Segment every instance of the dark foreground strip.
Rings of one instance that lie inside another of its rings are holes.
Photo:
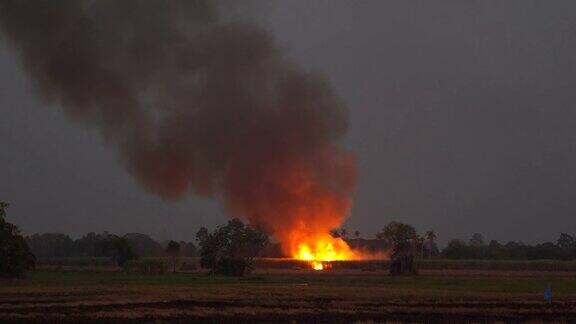
[[[163,302],[146,302],[121,304],[30,306],[0,309],[0,323],[12,322],[45,323],[51,322],[66,323],[109,323],[122,322],[141,323],[161,321],[176,322],[201,322],[224,323],[249,322],[319,322],[342,323],[355,321],[450,322],[484,322],[503,321],[507,322],[544,321],[576,322],[576,302],[560,302],[549,305],[535,302],[526,303],[520,302],[461,302],[445,303],[423,302],[410,303],[392,302],[349,305],[343,309],[336,304],[331,305],[332,301],[323,299],[319,301],[313,300],[302,300],[300,305],[277,303],[253,303],[237,301],[210,301],[178,300]],[[262,311],[251,314],[246,314],[198,316],[194,315],[176,316],[138,316],[131,318],[116,317],[112,314],[96,318],[93,313],[133,310],[138,314],[138,308],[157,309],[192,310],[198,307],[216,309],[224,309],[229,307],[242,308],[257,307],[261,309],[275,308],[283,311]],[[491,314],[490,309],[497,310],[497,315]],[[34,317],[23,318],[30,314]],[[508,314],[502,310],[509,310]]]
[[[150,302],[117,303],[78,305],[41,305],[17,306],[22,303],[39,304],[65,302],[70,302],[70,300],[43,300],[39,303],[35,301],[15,301],[3,303],[5,305],[14,305],[17,307],[8,307],[0,308],[0,315],[5,314],[27,314],[31,313],[78,314],[100,311],[116,311],[143,308],[168,309],[189,309],[197,307],[220,309],[230,307],[292,308],[320,310],[331,309],[339,306],[332,303],[344,300],[340,298],[312,298],[305,299],[276,300],[272,303],[253,302],[237,300],[225,301],[215,301],[180,299],[168,301]],[[416,309],[423,308],[446,309],[464,308],[469,309],[486,309],[503,308],[513,310],[519,310],[548,313],[552,312],[576,315],[576,301],[560,301],[549,304],[543,302],[487,301],[410,302],[387,301],[379,303],[352,303],[346,306],[352,306],[356,309],[370,309],[388,307],[394,307]]]
[[[489,323],[493,322],[522,323],[527,321],[550,322],[573,322],[576,318],[550,314],[544,314],[520,317],[498,316],[484,316],[461,314],[448,314],[429,312],[414,313],[393,311],[393,312],[345,314],[330,312],[322,312],[299,314],[267,313],[233,316],[188,316],[150,317],[134,318],[128,319],[124,318],[104,317],[95,318],[88,316],[58,316],[44,315],[27,319],[23,319],[19,317],[0,317],[1,323],[136,323],[140,324],[147,323],[160,323],[164,322],[177,323],[199,322],[206,323],[295,323],[348,323],[358,321],[371,321],[380,323],[390,321],[421,323],[457,323],[480,322]]]
[[[41,306],[34,306],[7,308],[0,308],[0,318],[2,318],[2,314],[10,313],[15,314],[42,313],[75,314],[88,313],[98,311],[115,311],[140,308],[173,309],[171,308],[184,309],[188,309],[196,307],[216,308],[235,307],[241,307],[254,306],[246,303],[237,302],[215,301],[176,300],[171,301],[161,302],[118,303],[108,304],[80,305],[63,305]]]

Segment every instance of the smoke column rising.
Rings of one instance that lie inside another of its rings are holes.
[[[242,217],[276,235],[287,253],[295,248],[287,246],[307,233],[325,232],[340,225],[349,213],[356,175],[353,156],[338,145],[347,128],[346,112],[323,77],[302,70],[285,58],[267,31],[252,24],[229,21],[221,17],[222,5],[210,0],[174,0],[170,1],[106,0],[89,1],[71,0],[0,0],[0,27],[7,39],[13,43],[38,92],[46,101],[59,103],[71,119],[97,128],[107,143],[117,151],[122,162],[137,181],[149,191],[167,199],[175,199],[190,193],[217,198],[225,204],[232,215]]]

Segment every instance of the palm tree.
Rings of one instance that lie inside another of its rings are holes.
[[[0,202],[0,218],[2,219],[6,217],[6,210],[9,206],[9,204],[5,202],[1,201]]]
[[[429,258],[431,258],[432,250],[434,245],[434,241],[437,237],[437,235],[432,231],[427,231],[426,233],[426,237],[427,241]]]
[[[417,246],[419,247],[420,257],[423,258],[424,258],[425,239],[423,236],[419,235],[417,235]]]
[[[166,253],[171,257],[173,268],[173,272],[176,273],[177,258],[178,258],[181,249],[180,244],[172,240],[170,240],[166,248]]]

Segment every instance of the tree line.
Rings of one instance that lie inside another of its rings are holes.
[[[565,233],[561,233],[556,241],[530,245],[519,242],[511,241],[503,244],[495,240],[486,242],[482,234],[474,233],[469,240],[453,239],[443,249],[439,249],[436,241],[437,235],[432,230],[419,234],[412,225],[396,222],[390,222],[371,239],[365,239],[356,231],[349,235],[347,229],[335,229],[330,233],[335,237],[343,238],[354,248],[375,252],[392,250],[394,242],[406,242],[410,247],[415,257],[422,259],[434,258],[457,259],[527,260],[546,259],[565,260],[576,259],[576,236]],[[100,233],[90,232],[76,240],[65,234],[55,233],[34,234],[23,238],[29,247],[32,254],[39,259],[44,259],[68,257],[112,257],[116,251],[114,245],[122,244],[118,240],[124,239],[130,246],[134,254],[141,257],[152,257],[167,256],[166,249],[169,242],[160,242],[156,241],[146,234],[130,233],[120,236],[106,232]],[[200,256],[201,252],[196,239],[196,243],[183,241],[177,242],[180,247],[180,256],[189,257]],[[268,243],[260,255],[267,257],[282,257],[280,248],[278,243]],[[204,228],[200,231],[208,231]]]
[[[522,242],[510,241],[504,244],[492,239],[487,244],[482,234],[474,233],[469,240],[451,239],[443,249],[439,249],[436,242],[437,236],[433,231],[427,231],[419,234],[413,226],[404,223],[392,221],[376,234],[374,239],[362,239],[357,230],[352,238],[348,235],[349,231],[345,229],[336,229],[331,232],[332,236],[344,238],[352,247],[365,248],[372,250],[393,250],[395,245],[402,244],[416,258],[472,259],[509,260],[540,260],[544,259],[557,260],[576,260],[576,235],[571,235],[567,233],[561,233],[555,242],[546,242],[533,245],[526,244]]]
[[[423,233],[418,233],[414,227],[408,224],[395,221],[391,221],[383,227],[380,231],[376,233],[374,239],[368,239],[362,238],[359,231],[354,231],[352,236],[348,234],[351,232],[344,228],[334,229],[329,233],[334,237],[343,239],[353,248],[360,249],[372,252],[385,251],[391,251],[399,245],[411,254],[418,258],[428,258],[439,257],[441,254],[436,241],[438,235],[432,231],[427,231]]]
[[[237,219],[230,220],[227,224],[219,226],[211,232],[204,227],[199,230],[195,239],[198,246],[191,242],[180,242],[170,241],[163,244],[156,241],[147,235],[138,233],[131,233],[120,236],[106,232],[102,233],[89,233],[75,240],[65,234],[51,233],[39,234],[23,237],[17,227],[5,220],[8,204],[0,201],[0,277],[22,277],[26,271],[34,268],[37,259],[72,257],[109,257],[122,267],[127,261],[139,257],[150,257],[167,256],[172,259],[173,271],[176,271],[176,259],[181,256],[193,257],[199,256],[202,267],[210,269],[212,273],[218,273],[230,275],[242,275],[251,271],[254,257],[282,257],[279,243],[272,243],[264,232]],[[477,232],[467,241],[455,239],[450,241],[444,249],[439,250],[436,243],[437,236],[432,230],[419,234],[412,225],[391,221],[372,239],[364,239],[357,230],[351,238],[347,229],[336,229],[331,232],[332,236],[344,239],[353,248],[371,251],[389,251],[391,256],[391,272],[397,271],[400,275],[414,273],[413,258],[480,259],[505,259],[518,260],[551,259],[563,260],[576,259],[576,237],[565,233],[560,234],[556,242],[548,242],[534,245],[512,242],[501,244],[495,240],[485,243],[483,236]]]
[[[451,240],[443,250],[441,256],[448,259],[479,259],[502,260],[538,260],[542,259],[561,260],[571,260],[576,259],[576,236],[570,235],[566,233],[561,233],[555,242],[548,242],[532,245],[511,241],[503,244],[493,239],[486,244],[483,237],[480,233],[474,233],[468,242],[457,239]]]
[[[24,237],[33,254],[39,259],[44,259],[70,257],[112,257],[116,250],[115,245],[124,244],[119,242],[125,241],[130,247],[133,253],[140,257],[151,257],[166,256],[166,249],[172,241],[161,243],[156,241],[146,234],[134,233],[129,233],[121,236],[113,234],[107,232],[99,233],[90,232],[75,240],[65,234],[53,233],[36,234]],[[181,256],[192,257],[197,256],[198,252],[194,243],[190,242],[178,241]]]

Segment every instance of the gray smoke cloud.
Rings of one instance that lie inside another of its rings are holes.
[[[277,234],[285,227],[303,223],[314,228],[337,225],[347,216],[356,175],[353,157],[338,144],[347,129],[347,112],[322,76],[304,71],[286,59],[268,32],[254,24],[222,18],[222,5],[209,0],[146,0],[104,0],[92,1],[70,0],[0,0],[0,27],[5,37],[12,42],[41,97],[50,102],[59,103],[71,119],[97,128],[107,143],[115,149],[126,168],[148,191],[168,199],[178,198],[190,193],[215,197],[223,202],[234,216],[241,216]],[[323,211],[328,211],[337,217],[327,217]]]

